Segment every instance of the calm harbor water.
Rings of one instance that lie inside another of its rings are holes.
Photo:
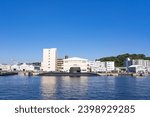
[[[0,76],[0,100],[5,100],[9,99],[10,100],[53,100],[57,99],[62,100],[111,100],[141,100],[139,99],[146,100],[150,100],[150,77],[139,78],[129,77],[99,77],[101,76],[95,77],[59,77],[45,76],[41,77],[37,76],[33,77],[17,76]]]

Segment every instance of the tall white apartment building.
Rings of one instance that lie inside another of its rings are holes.
[[[48,71],[46,72],[52,71],[56,71],[57,67],[57,49],[55,48],[49,48],[47,49],[43,49],[43,57],[42,66],[41,67],[43,71]]]

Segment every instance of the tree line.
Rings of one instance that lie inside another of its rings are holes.
[[[124,54],[116,56],[105,57],[97,59],[95,60],[98,61],[103,61],[101,62],[106,61],[114,61],[115,62],[115,66],[118,67],[122,67],[124,65],[124,61],[126,58],[135,59],[139,59],[150,60],[150,57],[147,57],[143,54],[131,54],[127,53],[125,54]]]

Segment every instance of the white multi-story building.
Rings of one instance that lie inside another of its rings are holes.
[[[115,62],[113,61],[107,61],[105,62],[106,70],[106,71],[110,72],[115,70]]]
[[[133,68],[139,69],[141,67],[143,69],[144,72],[150,72],[150,60],[144,60],[144,59],[134,59],[132,60],[128,58],[128,59],[125,60],[125,63],[130,63],[125,65],[125,67],[127,67],[128,71],[131,71],[131,67],[133,69]],[[146,69],[145,71],[144,69]],[[136,71],[136,72],[138,72]],[[140,67],[139,67],[140,66]],[[142,67],[141,66],[142,66]],[[133,71],[133,70],[132,71]]]
[[[75,57],[71,57],[73,58],[64,59],[63,66],[63,71],[66,72],[70,72],[70,68],[80,68],[81,72],[87,72],[88,70],[88,60],[86,59]]]
[[[57,59],[57,71],[63,71],[63,59]]]
[[[90,61],[89,64],[90,68],[92,72],[105,72],[106,71],[105,62],[97,61]]]
[[[133,59],[135,60],[132,60],[132,65],[141,65],[145,67],[150,67],[150,60],[137,59]]]
[[[140,65],[145,66],[145,60],[139,59],[135,59],[133,60],[132,61],[132,65]]]
[[[150,67],[150,60],[145,60],[145,65],[146,67]]]
[[[43,71],[48,71],[46,72],[52,71],[56,71],[57,67],[57,49],[55,48],[51,48],[49,49],[43,49],[43,59],[42,66],[41,67]]]
[[[110,72],[115,70],[115,62],[111,61],[102,62],[100,61],[90,61],[89,64],[92,72]]]
[[[150,67],[150,60],[138,59],[134,59],[132,60],[128,58],[125,60],[126,65],[125,63],[125,67],[128,67],[132,65],[140,65],[146,67]]]

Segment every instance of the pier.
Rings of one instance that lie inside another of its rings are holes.
[[[46,72],[44,73],[40,73],[39,76],[69,76],[74,77],[87,76],[100,76],[96,73],[89,72],[85,73],[79,73],[81,72],[77,73],[73,73],[61,72]]]
[[[0,71],[0,76],[7,76],[14,75],[18,75],[18,73],[16,72],[12,72],[4,71]]]
[[[100,76],[119,76],[119,74],[117,73],[96,73]]]

